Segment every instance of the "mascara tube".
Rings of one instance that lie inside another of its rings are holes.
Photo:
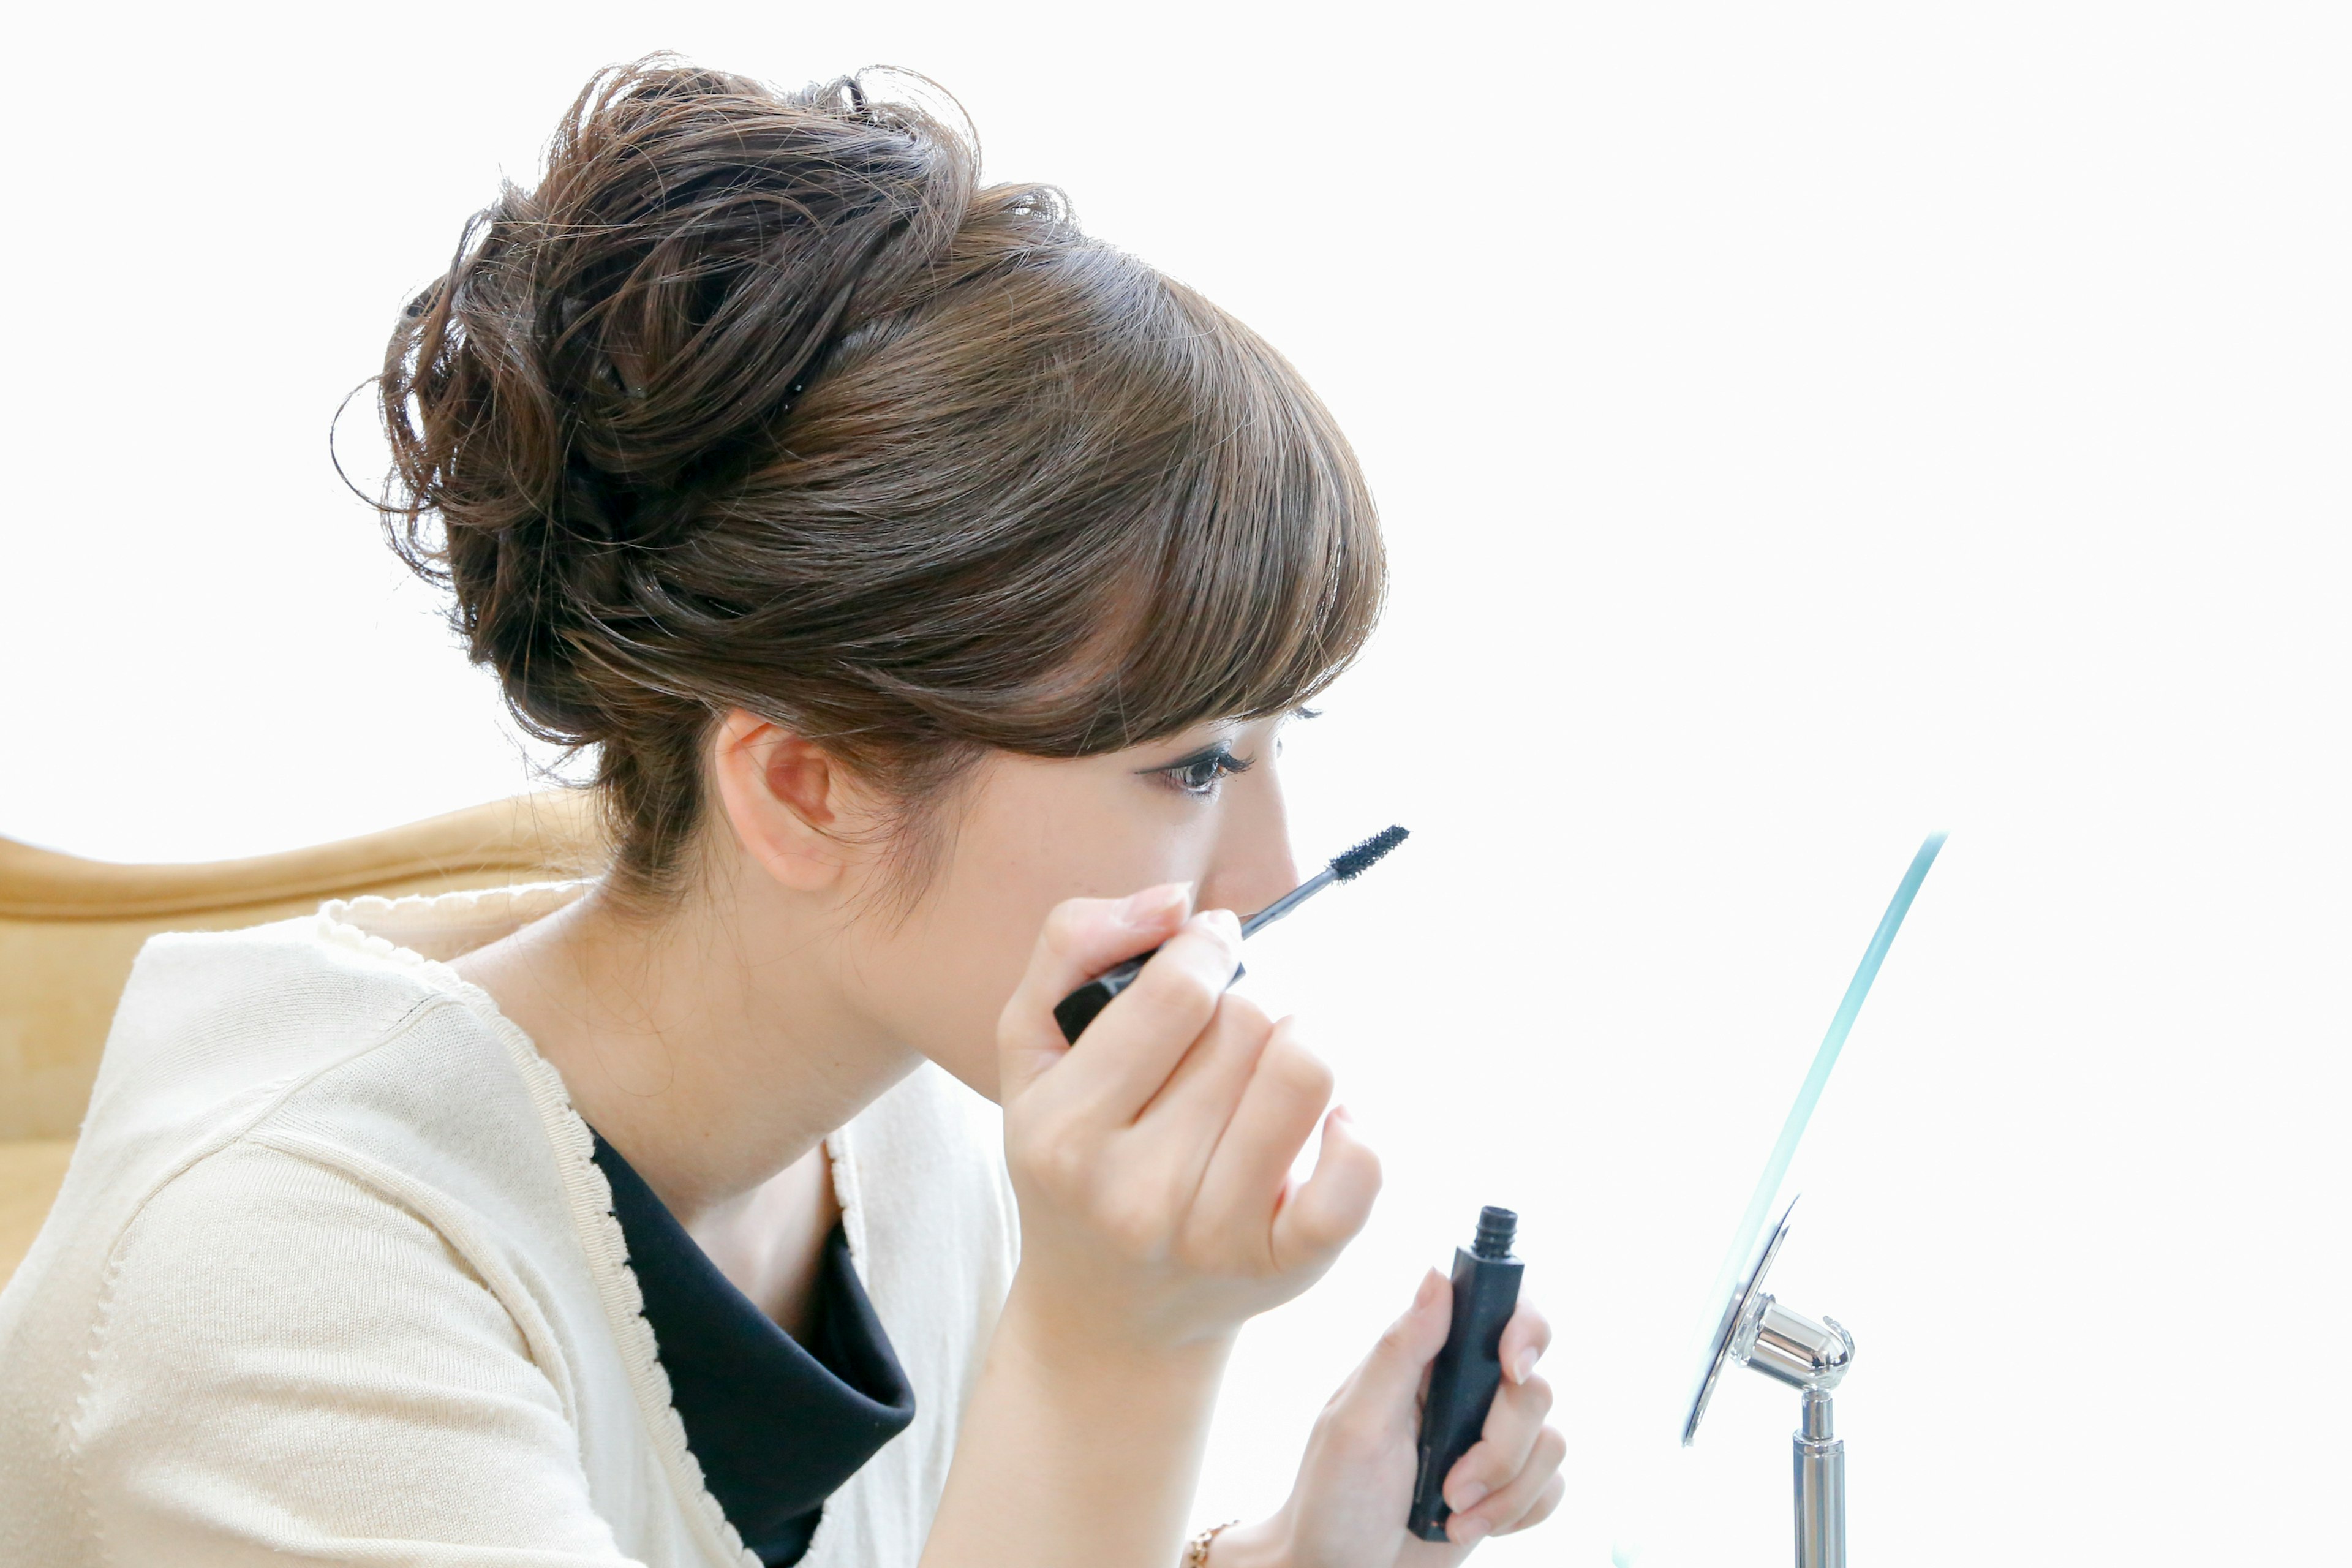
[[[1516,1308],[1524,1265],[1510,1255],[1517,1224],[1514,1211],[1491,1205],[1482,1208],[1472,1249],[1456,1248],[1452,1277],[1453,1306],[1447,1341],[1433,1364],[1419,1436],[1417,1479],[1407,1528],[1425,1541],[1448,1541],[1446,1523],[1452,1510],[1443,1498],[1442,1486],[1456,1461],[1478,1440],[1501,1379],[1500,1338]]]

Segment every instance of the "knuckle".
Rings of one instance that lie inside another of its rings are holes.
[[[1265,1070],[1271,1072],[1279,1085],[1302,1100],[1328,1100],[1337,1081],[1329,1065],[1286,1033],[1267,1047]]]
[[[1169,1021],[1207,1018],[1216,1008],[1221,987],[1195,964],[1160,963],[1155,959],[1129,992],[1139,1011],[1150,1011]]]
[[[1018,1164],[1039,1186],[1059,1195],[1084,1189],[1091,1163],[1090,1156],[1079,1140],[1064,1130],[1050,1127],[1038,1130],[1037,1135],[1026,1141],[1018,1157]]]
[[[1219,982],[1195,966],[1186,965],[1177,969],[1172,978],[1174,996],[1188,1015],[1210,1015],[1217,1008],[1223,987]]]
[[[1557,1472],[1566,1457],[1566,1439],[1559,1429],[1546,1425],[1539,1432],[1531,1454],[1530,1467],[1541,1472]]]
[[[1262,1039],[1273,1031],[1273,1024],[1269,1016],[1258,1004],[1249,998],[1227,992],[1219,1004],[1219,1024],[1248,1038]]]
[[[1047,948],[1058,952],[1066,952],[1076,946],[1093,921],[1092,900],[1072,899],[1062,901],[1050,911],[1043,928],[1043,938]]]
[[[1169,1229],[1163,1207],[1131,1191],[1106,1205],[1098,1213],[1096,1221],[1106,1241],[1118,1255],[1130,1261],[1148,1261],[1163,1256],[1168,1249]]]
[[[1221,1004],[1213,1028],[1223,1053],[1244,1072],[1255,1072],[1276,1035],[1251,1003],[1229,995]]]

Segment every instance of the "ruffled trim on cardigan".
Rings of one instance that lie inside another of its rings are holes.
[[[600,1298],[656,1450],[692,1517],[709,1532],[709,1544],[747,1568],[761,1568],[708,1487],[677,1411],[619,1223],[614,1215],[610,1184],[593,1157],[593,1133],[572,1107],[566,1086],[524,1030],[505,1016],[487,991],[458,975],[446,962],[559,909],[594,886],[592,879],[388,899],[374,895],[325,902],[317,917],[320,938],[410,971],[463,1003],[500,1039],[533,1101],[551,1144],[575,1229],[597,1282]],[[829,1163],[846,1219],[856,1184],[835,1133],[826,1140]],[[849,1233],[855,1258],[863,1243],[862,1215]],[[809,1544],[812,1553],[831,1518],[827,1510]],[[395,931],[404,942],[375,933]]]

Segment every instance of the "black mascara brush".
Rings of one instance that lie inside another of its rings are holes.
[[[1313,877],[1240,922],[1241,934],[1245,939],[1289,913],[1316,894],[1337,882],[1351,880],[1389,853],[1409,835],[1404,827],[1392,826],[1337,857]],[[1073,1043],[1107,1005],[1136,979],[1156,948],[1099,975],[1066,996],[1055,1008],[1055,1016],[1067,1041]]]

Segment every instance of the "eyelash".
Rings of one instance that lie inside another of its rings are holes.
[[[1202,799],[1213,798],[1217,786],[1224,778],[1244,773],[1255,765],[1255,759],[1242,759],[1226,748],[1221,746],[1158,771],[1158,775],[1166,781],[1171,787],[1190,797]],[[1195,781],[1193,775],[1209,769],[1209,776]]]

